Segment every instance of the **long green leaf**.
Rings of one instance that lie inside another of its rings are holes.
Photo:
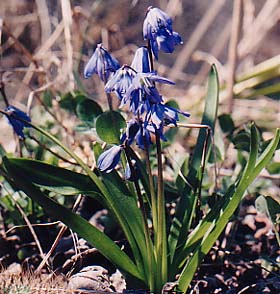
[[[197,199],[190,186],[186,185],[176,209],[176,211],[170,231],[168,240],[170,252],[170,260],[172,261],[176,251],[176,248],[180,246],[184,243],[187,237],[186,231],[187,231],[190,225],[194,209]],[[201,124],[209,126],[213,136],[217,116],[219,89],[218,74],[215,66],[213,64],[209,75],[207,97],[206,95],[205,107]],[[193,188],[194,191],[197,190],[199,183],[199,172],[201,168],[204,144],[207,136],[206,129],[200,129],[193,157],[189,167],[189,172],[186,177],[188,181]],[[208,142],[208,153],[210,149],[211,142]]]
[[[119,204],[122,201],[116,201],[113,194],[109,190],[101,179],[88,167],[86,163],[84,163],[82,159],[71,150],[61,143],[58,139],[48,132],[37,126],[20,118],[15,117],[15,119],[23,122],[39,132],[48,138],[56,144],[79,164],[86,174],[87,174],[103,195],[104,203],[106,203],[107,207],[113,214],[120,225],[130,245],[132,250],[135,257],[141,256],[141,251],[140,253],[137,245],[139,240],[136,239],[134,233],[135,228],[133,226],[133,221],[129,220],[126,215],[122,209],[121,210]],[[140,270],[145,271],[145,267],[138,264]],[[143,239],[144,237],[144,229],[143,231]],[[140,258],[137,258],[138,263]]]
[[[251,150],[249,160],[243,176],[237,185],[235,191],[232,196],[230,202],[226,204],[221,213],[215,224],[212,226],[212,230],[203,238],[202,242],[197,245],[189,261],[184,268],[182,272],[178,281],[178,291],[186,292],[192,279],[194,274],[201,262],[204,257],[209,251],[219,236],[222,232],[229,220],[232,215],[238,206],[242,197],[244,193],[248,187],[253,181],[264,167],[268,164],[272,157],[276,149],[279,142],[280,136],[280,129],[277,129],[274,139],[270,143],[264,151],[256,162],[256,164],[253,168],[252,164],[256,158],[256,150],[258,146],[252,146],[257,143],[258,143],[258,139],[256,137],[255,130],[251,131]],[[251,127],[254,129],[254,126]]]
[[[31,182],[50,191],[52,191],[64,195],[75,195],[80,193],[85,194],[101,194],[97,187],[88,176],[63,168],[55,166],[36,160],[27,159],[23,158],[9,158],[9,160],[15,167],[19,168],[22,172],[26,174]]]
[[[104,256],[114,264],[123,272],[143,281],[143,277],[132,260],[109,238],[103,233],[90,224],[80,216],[76,214],[49,198],[44,194],[35,186],[29,182],[28,176],[24,173],[16,166],[6,158],[4,158],[4,163],[8,172],[13,178],[17,187],[19,188],[35,201],[39,203],[49,214],[63,222],[101,252]]]

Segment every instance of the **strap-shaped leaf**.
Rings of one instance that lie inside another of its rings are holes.
[[[124,274],[128,274],[137,279],[143,280],[143,278],[133,261],[108,237],[93,226],[80,216],[74,213],[68,209],[49,198],[34,185],[30,183],[28,176],[24,173],[16,166],[6,158],[4,158],[4,163],[7,170],[14,180],[17,187],[19,188],[35,201],[39,203],[50,215],[60,220],[68,226],[80,236],[87,240],[92,245],[100,251],[103,255],[120,269]]]
[[[211,224],[212,228],[197,245],[193,252],[193,253],[181,274],[178,283],[178,291],[186,292],[195,272],[200,264],[205,255],[209,252],[214,243],[222,232],[232,215],[238,206],[241,199],[244,193],[248,187],[271,159],[279,143],[280,135],[280,129],[277,129],[274,139],[270,143],[257,160],[256,159],[256,151],[258,147],[254,144],[259,143],[254,130],[254,126],[252,126],[251,135],[251,150],[248,162],[241,180],[236,184],[236,188],[229,202],[223,207],[221,212],[214,225]]]
[[[177,247],[181,246],[181,244],[185,243],[187,236],[186,232],[189,228],[197,199],[195,194],[191,192],[197,190],[199,183],[199,174],[202,163],[203,150],[205,141],[207,137],[206,129],[200,129],[193,157],[189,166],[189,171],[186,177],[190,185],[186,185],[179,202],[176,207],[176,211],[170,231],[169,237],[168,239],[170,251],[170,258],[172,262]],[[204,111],[201,124],[209,126],[213,136],[217,116],[219,89],[219,84],[217,71],[215,65],[212,65],[208,81],[208,87]],[[209,142],[207,143],[208,148],[207,152],[209,152],[211,143],[208,137]]]
[[[28,176],[29,181],[48,190],[64,195],[75,195],[80,193],[85,194],[89,194],[96,195],[100,193],[99,189],[97,187],[88,176],[63,168],[55,166],[36,160],[27,159],[21,158],[9,158],[9,162],[19,169]]]

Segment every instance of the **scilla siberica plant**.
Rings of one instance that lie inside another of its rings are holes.
[[[177,45],[182,43],[180,35],[173,31],[171,18],[164,12],[157,8],[150,7],[147,12],[143,27],[143,36],[148,45],[138,49],[130,66],[120,64],[100,43],[85,67],[84,75],[87,79],[95,72],[103,82],[108,100],[110,111],[99,115],[96,121],[96,133],[111,132],[118,135],[113,141],[107,142],[110,146],[105,150],[97,150],[97,169],[92,171],[81,158],[48,132],[32,124],[26,115],[14,108],[1,112],[7,116],[15,131],[19,136],[23,137],[23,128],[28,126],[41,133],[63,149],[82,168],[84,175],[37,161],[23,159],[3,158],[5,178],[36,201],[52,215],[63,222],[97,249],[123,273],[132,289],[141,288],[156,294],[174,289],[185,294],[198,267],[221,233],[237,207],[245,191],[260,172],[268,163],[278,145],[280,134],[278,129],[275,136],[259,156],[259,143],[258,132],[253,123],[251,127],[250,152],[246,166],[212,209],[204,213],[204,218],[200,206],[200,197],[202,176],[208,158],[211,145],[210,135],[214,132],[218,103],[218,80],[215,66],[212,67],[209,77],[205,108],[201,124],[194,125],[200,128],[196,146],[188,166],[188,171],[181,171],[184,182],[177,190],[176,212],[167,220],[163,173],[162,150],[162,140],[166,140],[165,131],[168,126],[189,127],[178,123],[180,115],[188,117],[189,113],[178,110],[166,104],[157,88],[158,83],[174,85],[172,81],[158,75],[153,66],[153,58],[158,59],[160,51],[171,54]],[[97,199],[109,210],[121,228],[129,245],[129,250],[123,250],[104,233],[100,231],[78,215],[51,199],[40,190],[38,186],[51,191],[65,191],[68,195],[81,193]],[[120,135],[120,127],[123,119],[118,112],[112,110],[112,92],[116,95],[120,102],[120,108],[128,108],[127,121],[124,132]],[[153,141],[156,148],[157,176],[155,177],[152,170],[150,152]],[[144,162],[134,150],[135,144],[143,150]],[[123,166],[125,171],[121,177],[121,168],[116,172],[116,166]],[[103,128],[104,121],[109,130]],[[122,178],[132,181],[133,185]]]

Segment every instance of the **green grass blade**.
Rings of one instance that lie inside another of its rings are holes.
[[[92,245],[100,251],[103,255],[120,269],[124,274],[128,274],[133,277],[143,281],[143,277],[132,260],[109,238],[81,217],[68,209],[49,198],[37,188],[37,187],[30,183],[28,176],[6,158],[4,158],[4,163],[7,170],[14,180],[17,187],[26,193],[30,197],[41,205],[49,214],[58,219],[68,226],[80,236],[87,240]]]
[[[192,193],[190,186],[186,185],[176,209],[175,215],[168,239],[170,254],[170,260],[172,261],[177,247],[184,243],[186,239],[186,232],[190,226],[197,199],[195,193]],[[209,75],[207,97],[206,95],[205,107],[201,123],[210,127],[213,135],[217,116],[218,102],[219,89],[218,74],[215,66],[213,64]],[[199,173],[202,163],[203,149],[207,134],[205,129],[200,129],[193,157],[191,161],[188,175],[186,177],[188,181],[193,188],[194,191],[197,190],[199,183]],[[208,145],[208,152],[209,152],[211,143],[209,140]],[[184,230],[181,230],[183,226]]]
[[[246,190],[263,168],[268,164],[274,153],[279,143],[280,135],[280,129],[277,129],[274,139],[270,143],[264,151],[257,161],[256,160],[256,150],[258,146],[252,146],[258,142],[258,140],[254,130],[251,133],[251,151],[250,158],[245,169],[244,175],[236,186],[236,188],[229,202],[223,208],[221,214],[217,219],[216,223],[212,224],[212,230],[207,234],[204,237],[198,244],[194,250],[192,255],[183,270],[178,281],[178,291],[186,292],[195,272],[205,256],[209,251],[225,227],[234,212],[238,206],[243,195]],[[252,165],[253,162],[256,162],[255,166]],[[253,129],[256,127],[252,126]]]

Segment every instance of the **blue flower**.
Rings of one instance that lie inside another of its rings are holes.
[[[145,40],[150,40],[151,48],[156,59],[158,59],[158,55],[159,49],[166,53],[172,53],[174,50],[176,45],[182,44],[182,40],[180,35],[176,32],[173,32],[172,25],[172,20],[166,13],[159,9],[155,8],[149,7],[144,21],[143,28],[143,36]]]
[[[130,109],[134,114],[141,113],[148,110],[150,104],[158,103],[162,102],[162,98],[158,92],[155,86],[155,82],[158,82],[168,84],[174,84],[173,82],[167,79],[160,76],[153,72],[149,73],[137,73],[133,79],[131,85],[128,89],[122,100],[121,107],[125,104],[130,100]]]
[[[170,124],[177,125],[177,121],[179,121],[179,117],[178,114],[181,114],[187,117],[191,116],[190,115],[189,113],[181,111],[166,105],[159,103],[160,104],[155,104],[151,106],[150,111],[147,113],[145,121],[151,122],[155,127],[156,129],[160,129],[161,127],[162,126]]]
[[[149,128],[142,126],[144,127],[140,128],[135,137],[136,143],[139,148],[143,150],[146,148],[148,148],[152,143],[150,132]]]
[[[122,148],[122,146],[114,146],[109,149],[101,154],[98,159],[97,165],[100,171],[104,172],[109,173],[115,168],[118,163],[120,159]]]
[[[140,124],[137,120],[133,119],[128,122],[126,130],[126,134],[127,144],[130,145],[131,145],[137,133],[139,132],[140,128]]]
[[[13,106],[8,106],[5,110],[7,119],[8,119],[9,124],[13,127],[14,132],[20,137],[18,138],[24,139],[25,137],[23,131],[24,127],[29,127],[31,126],[23,121],[25,121],[30,123],[31,121],[30,117],[24,112]]]
[[[149,58],[149,52],[147,48],[145,47],[141,47],[136,50],[133,61],[132,60],[131,66],[136,72],[145,73],[151,72],[151,68]]]
[[[102,81],[106,81],[109,77],[111,72],[115,73],[114,72],[121,67],[118,61],[112,56],[108,53],[108,51],[104,48],[102,44],[98,44],[97,47],[92,56],[86,65],[84,71],[84,77],[87,78],[91,77],[91,76],[95,73],[99,76]]]
[[[125,65],[118,69],[115,73],[109,80],[105,86],[105,91],[108,93],[114,91],[117,95],[121,101],[130,86],[134,77],[136,73],[133,69],[126,65]]]

